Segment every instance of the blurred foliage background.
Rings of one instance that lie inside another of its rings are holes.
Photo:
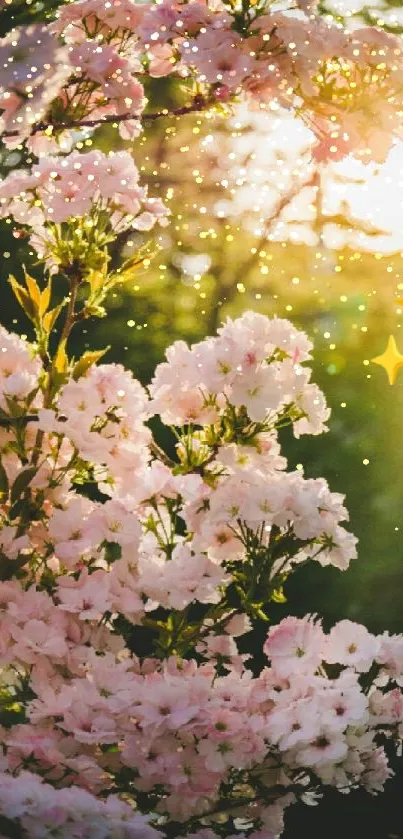
[[[317,171],[309,160],[309,138],[288,123],[263,122],[260,115],[241,111],[221,116],[192,115],[180,120],[162,119],[152,122],[133,147],[134,157],[151,192],[167,199],[172,212],[171,224],[152,245],[155,252],[148,270],[134,275],[132,281],[110,294],[108,317],[75,330],[72,348],[77,357],[87,347],[111,346],[105,360],[125,364],[146,385],[169,344],[178,339],[194,342],[213,332],[226,316],[235,316],[248,309],[291,319],[315,341],[313,376],[325,392],[332,411],[328,434],[318,437],[282,438],[291,468],[302,463],[307,477],[325,476],[333,490],[345,493],[353,531],[359,538],[359,557],[347,574],[313,565],[288,583],[288,604],[278,608],[278,615],[320,612],[326,626],[343,617],[362,622],[374,631],[403,632],[402,592],[403,588],[403,371],[392,388],[383,370],[369,361],[384,351],[391,333],[403,352],[403,236],[400,244],[401,203],[391,178],[382,184],[382,173],[370,170],[378,186],[372,193],[364,186],[366,174],[349,170]],[[297,808],[288,817],[286,838],[329,836],[403,837],[403,819],[398,780],[379,801],[359,794],[343,798],[331,796],[318,808]],[[7,327],[31,337],[30,327],[14,302],[7,279],[11,272],[20,278],[23,264],[41,276],[26,238],[17,238],[11,224],[0,223],[0,321]],[[29,4],[16,1],[8,4],[0,17],[1,35],[14,23],[44,18],[59,2]],[[147,92],[153,109],[175,107],[183,101],[183,93],[173,81],[160,80]],[[81,138],[83,151],[94,145],[105,150],[127,147],[111,126]],[[0,148],[0,175],[25,164],[25,152]],[[116,243],[113,255],[115,264],[138,246],[135,236]],[[161,443],[171,444],[161,428],[156,430]],[[361,208],[352,200],[357,191],[364,196]],[[400,8],[394,0],[387,5],[399,18]]]

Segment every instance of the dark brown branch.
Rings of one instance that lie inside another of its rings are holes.
[[[39,122],[33,125],[29,137],[51,128],[55,131],[59,131],[77,128],[94,128],[104,124],[116,124],[138,118],[142,121],[153,121],[163,118],[173,118],[205,110],[213,102],[201,96],[196,96],[190,105],[180,107],[169,111],[165,109],[156,112],[146,113],[140,115],[131,113],[116,115],[109,115],[96,119],[79,120],[54,123],[50,122]],[[1,136],[8,137],[18,136],[20,132],[18,130],[4,131]]]

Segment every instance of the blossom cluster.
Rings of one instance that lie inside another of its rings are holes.
[[[0,123],[0,132],[17,132],[6,140],[10,146],[18,145],[24,137],[29,136],[32,127],[42,119],[51,103],[55,99],[70,76],[71,68],[67,59],[67,49],[60,44],[51,33],[49,27],[44,24],[32,24],[12,31],[0,41],[0,108],[1,112]]]
[[[29,146],[37,155],[46,154],[51,150],[69,150],[74,142],[69,132],[64,132],[61,142],[55,142],[50,133],[31,136],[33,127],[50,118],[57,122],[78,123],[89,116],[96,120],[112,114],[118,117],[129,112],[134,117],[123,124],[120,132],[126,138],[135,138],[140,130],[139,118],[146,104],[143,87],[135,75],[142,69],[139,57],[130,51],[128,56],[122,46],[127,40],[127,25],[133,25],[141,16],[141,7],[137,14],[134,4],[131,20],[126,19],[126,29],[113,30],[111,39],[107,38],[105,44],[100,45],[98,37],[101,33],[97,20],[91,31],[91,4],[87,2],[82,23],[85,31],[89,26],[90,37],[72,44],[61,44],[53,25],[33,24],[15,29],[0,41],[0,58],[2,66],[0,100],[3,110],[0,124],[8,147],[15,147],[25,138],[30,138]]]
[[[94,254],[98,253],[121,232],[130,229],[137,231],[150,231],[157,222],[163,226],[167,223],[168,210],[159,197],[148,197],[146,187],[140,185],[138,170],[130,153],[126,151],[105,154],[97,150],[84,153],[75,152],[63,157],[44,156],[29,170],[14,170],[0,184],[0,217],[11,217],[24,228],[33,230],[30,240],[40,258],[44,259],[53,270],[76,260],[91,266]],[[82,224],[78,229],[77,220]]]
[[[158,75],[170,73],[175,66],[185,75],[194,72],[199,80],[213,86],[215,97],[225,101],[235,91],[244,90],[263,107],[273,111],[283,108],[294,110],[312,127],[318,138],[316,154],[320,159],[336,159],[352,151],[365,159],[384,159],[390,147],[394,128],[399,128],[398,112],[403,101],[401,46],[398,38],[369,27],[361,28],[349,33],[322,18],[311,3],[306,9],[272,11],[263,7],[257,12],[249,10],[240,23],[225,3],[213,11],[201,3],[181,4],[168,1],[151,8],[137,31],[152,60],[164,57],[165,63],[158,62]]]
[[[295,432],[318,433],[328,413],[322,392],[309,381],[309,370],[300,363],[309,357],[310,341],[287,321],[246,313],[241,319],[226,322],[218,336],[190,349],[175,345],[168,351],[169,361],[158,366],[150,390],[151,396],[119,365],[101,364],[62,385],[51,407],[45,407],[35,385],[44,373],[38,357],[30,359],[27,344],[3,331],[1,403],[4,416],[16,411],[35,411],[22,436],[19,432],[19,452],[11,443],[13,430],[3,429],[3,466],[9,487],[32,454],[38,428],[42,435],[42,457],[29,485],[32,497],[47,505],[24,532],[33,551],[45,552],[67,569],[79,568],[83,558],[98,565],[105,554],[101,545],[113,543],[120,547],[121,559],[114,563],[99,590],[103,610],[119,611],[112,593],[118,584],[123,596],[131,561],[139,566],[129,588],[170,609],[180,602],[185,606],[194,599],[213,603],[217,598],[217,587],[229,583],[227,563],[246,561],[253,533],[254,546],[269,563],[270,548],[276,543],[277,559],[272,561],[269,577],[287,573],[294,564],[313,558],[345,569],[356,554],[354,537],[341,526],[348,517],[341,495],[331,492],[323,479],[305,479],[300,471],[289,473],[277,439],[277,426],[293,422]],[[178,429],[178,467],[172,468],[151,458],[151,436],[145,420],[157,412],[164,422],[172,422],[172,404]],[[108,500],[102,504],[74,492],[77,481],[93,481]],[[299,547],[290,561],[279,550],[280,542],[292,533]],[[96,587],[97,576],[70,582],[78,591]],[[187,539],[172,530],[174,518],[180,518],[187,527]],[[15,527],[12,506],[3,506],[7,527]],[[203,352],[210,366],[210,385],[201,373]],[[200,375],[199,394],[195,384],[195,376]],[[176,366],[182,356],[186,364]]]
[[[384,748],[386,740],[399,741],[403,730],[403,643],[401,637],[373,636],[363,627],[343,620],[326,635],[317,618],[287,618],[269,630],[263,649],[269,664],[254,676],[235,639],[251,631],[256,621],[267,620],[272,600],[284,600],[282,589],[290,573],[311,559],[345,569],[356,554],[355,539],[341,524],[348,518],[341,494],[331,492],[323,479],[305,479],[302,472],[290,473],[280,447],[280,427],[292,424],[295,433],[320,433],[329,414],[322,393],[311,383],[307,366],[313,345],[287,321],[249,312],[222,325],[217,335],[189,348],[180,342],[169,349],[147,392],[121,365],[72,363],[50,396],[46,369],[36,347],[2,329],[0,334],[1,508],[0,543],[0,690],[3,754],[0,781],[0,814],[34,835],[39,818],[60,839],[73,835],[76,815],[69,812],[76,787],[84,836],[106,835],[141,836],[172,821],[181,825],[181,834],[196,837],[210,824],[209,813],[238,811],[262,839],[281,834],[284,809],[300,796],[318,795],[326,784],[346,790],[359,785],[374,793],[381,791],[391,772]],[[176,429],[176,461],[169,461],[154,442],[147,422],[155,413]],[[151,650],[144,655],[136,640],[138,631],[150,632]],[[130,813],[114,796],[129,795]],[[148,827],[139,813],[155,813]],[[101,792],[107,796],[105,804],[93,802]]]
[[[237,411],[244,409],[250,421],[270,426],[270,417],[274,417],[292,403],[297,411],[293,425],[296,436],[302,433],[320,434],[325,430],[325,422],[329,415],[323,395],[315,384],[310,383],[310,369],[301,365],[311,358],[312,344],[304,333],[300,332],[288,321],[278,318],[272,320],[251,311],[235,321],[229,319],[225,325],[219,328],[217,337],[208,338],[189,348],[182,342],[177,342],[166,352],[167,361],[158,366],[150,388],[153,406],[166,424],[181,425],[191,422],[204,426],[215,422],[226,415],[230,406]]]
[[[24,771],[17,779],[9,774],[0,773],[0,808],[3,818],[2,830],[7,830],[7,825],[13,827],[18,824],[19,836],[34,839],[64,839],[68,837],[79,836],[83,839],[109,839],[114,836],[123,839],[160,839],[161,833],[147,823],[147,817],[132,812],[129,805],[111,795],[105,803],[84,790],[76,787],[59,790],[41,781],[40,776]]]
[[[30,135],[31,126],[42,119],[60,126],[65,143],[73,142],[70,132],[63,132],[63,125],[117,118],[123,138],[132,139],[141,131],[141,118],[147,103],[142,82],[148,77],[163,77],[174,73],[197,92],[199,107],[226,102],[241,94],[269,112],[285,108],[302,117],[317,135],[317,159],[337,159],[351,152],[365,160],[384,160],[393,142],[393,135],[401,133],[400,116],[403,100],[403,64],[399,38],[368,26],[348,32],[321,16],[314,3],[272,10],[265,3],[236,5],[224,2],[210,3],[193,0],[188,3],[169,0],[154,4],[136,3],[131,0],[112,0],[103,4],[92,0],[76,0],[60,7],[56,20],[45,27],[41,25],[21,28],[5,38],[0,45],[7,71],[1,95],[5,106],[1,124],[10,136],[7,141],[14,145]],[[48,151],[55,139],[40,131],[29,140],[37,155]],[[32,71],[30,58],[40,42],[44,49],[44,66]],[[60,70],[51,77],[52,55]]]
[[[0,804],[2,815],[21,819],[26,784],[39,792],[30,799],[27,815],[35,822],[39,815],[36,795],[49,807],[52,792],[24,773],[33,772],[52,783],[57,819],[62,811],[60,837],[70,835],[63,830],[71,815],[73,784],[95,793],[110,788],[112,796],[97,811],[92,796],[78,792],[79,807],[105,820],[105,815],[125,818],[112,794],[124,776],[134,797],[138,791],[153,800],[160,818],[182,822],[206,818],[216,810],[235,772],[234,811],[239,808],[237,785],[242,790],[243,815],[256,829],[263,828],[277,835],[282,829],[283,810],[301,793],[315,793],[328,784],[345,792],[359,785],[374,794],[381,791],[391,774],[384,746],[389,740],[402,737],[403,697],[397,684],[402,681],[403,642],[401,636],[373,636],[362,626],[343,620],[326,635],[315,618],[287,618],[269,631],[264,647],[269,663],[256,678],[237,659],[236,642],[228,636],[215,636],[215,656],[220,653],[222,675],[217,674],[215,657],[202,663],[170,656],[163,665],[155,659],[122,658],[107,631],[89,627],[89,619],[64,626],[68,642],[62,650],[62,625],[60,611],[42,591],[23,592],[17,583],[1,584],[4,631],[17,640],[13,652],[15,693],[29,670],[33,699],[26,704],[26,720],[2,731],[4,754],[0,779]],[[32,613],[41,607],[48,640],[39,639]],[[143,827],[139,816],[126,817],[129,830]],[[23,771],[10,799],[10,774]],[[272,789],[278,790],[275,805],[268,799]],[[53,828],[55,813],[50,807],[49,830]],[[364,682],[369,670],[375,669],[376,677]],[[246,627],[234,627],[237,635]],[[88,647],[89,632],[94,649]]]

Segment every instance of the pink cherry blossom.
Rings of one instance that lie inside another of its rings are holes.
[[[66,48],[61,46],[45,24],[33,24],[12,30],[9,34],[0,39],[0,64],[2,68],[0,87],[0,107],[2,114],[0,121],[0,130],[15,132],[16,136],[5,137],[6,144],[10,147],[17,146],[30,132],[31,126],[42,119],[48,107],[71,72]]]
[[[269,630],[268,636],[264,646],[264,650],[277,674],[281,677],[289,677],[293,673],[308,674],[314,672],[319,666],[322,660],[324,644],[324,635],[320,625],[312,618],[307,618],[300,620],[290,617],[282,621],[280,625]]]
[[[331,631],[326,644],[326,657],[329,662],[336,661],[354,668],[360,672],[366,672],[371,666],[378,653],[379,647],[379,643],[378,639],[366,630],[367,629],[348,620],[342,620]]]

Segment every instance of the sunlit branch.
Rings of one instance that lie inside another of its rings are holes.
[[[316,166],[313,172],[308,179],[302,182],[298,181],[292,185],[290,189],[282,196],[278,200],[270,215],[266,219],[258,242],[249,257],[245,262],[241,262],[237,270],[232,273],[231,278],[231,284],[228,286],[223,286],[218,279],[211,309],[211,317],[209,323],[209,329],[214,332],[219,325],[220,313],[220,304],[223,299],[228,306],[236,292],[238,283],[248,277],[259,261],[259,256],[260,252],[267,242],[268,237],[275,224],[280,218],[283,212],[298,195],[304,189],[310,187],[318,187],[320,180],[320,174]],[[310,159],[307,162],[308,164],[313,161]]]

